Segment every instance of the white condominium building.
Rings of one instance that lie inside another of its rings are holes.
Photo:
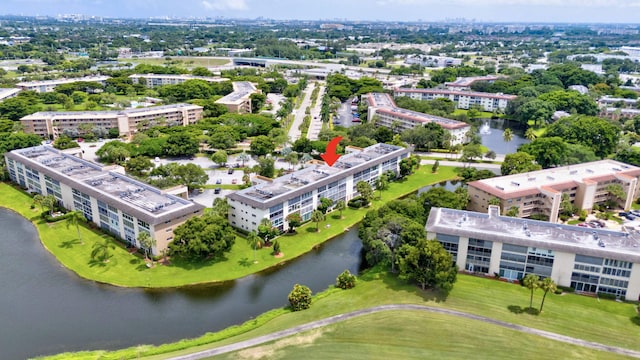
[[[550,277],[560,286],[571,287],[577,292],[595,294],[607,294],[631,301],[640,301],[640,235],[635,232],[630,233],[588,228],[501,216],[497,206],[492,206],[487,213],[481,213],[432,207],[426,227],[429,239],[437,239],[452,256],[459,269],[474,273],[499,276],[512,281],[520,280],[529,273],[544,278]]]
[[[203,213],[204,207],[186,199],[168,193],[91,162],[64,153],[49,146],[39,146],[13,151],[4,155],[11,180],[33,193],[54,196],[60,205],[67,209],[81,212],[87,220],[122,239],[131,246],[140,247],[138,237],[141,232],[148,232],[156,243],[152,250],[152,254],[159,255],[173,239],[173,230],[193,216],[198,216]]]
[[[467,134],[471,127],[469,124],[459,121],[422,113],[397,107],[393,99],[389,94],[379,93],[370,93],[362,96],[362,99],[369,105],[368,110],[368,122],[374,122],[378,126],[383,126],[399,132],[429,123],[436,123],[450,134],[450,145],[463,144],[467,142]]]
[[[47,80],[39,81],[21,82],[16,84],[16,88],[17,87],[23,90],[34,91],[40,93],[52,92],[59,85],[63,84],[67,84],[77,82],[97,82],[104,85],[106,81],[110,77],[106,76],[88,76],[90,77],[72,78],[65,79]]]
[[[463,77],[458,78],[452,82],[447,82],[443,85],[452,90],[462,91],[463,90],[469,90],[472,85],[476,82],[485,81],[491,83],[495,82],[495,81],[500,79],[505,78],[505,76],[499,75],[489,75],[485,76]]]
[[[236,113],[251,113],[251,100],[250,96],[255,93],[262,93],[254,85],[254,84],[248,81],[242,81],[240,82],[233,82],[234,91],[231,93],[217,100],[216,103],[226,106],[229,112]]]
[[[0,88],[0,102],[6,99],[11,98],[17,96],[20,91],[22,91],[22,89],[18,88]]]
[[[24,117],[20,120],[26,132],[49,138],[56,138],[67,129],[78,129],[79,124],[89,124],[106,129],[117,128],[120,135],[131,135],[141,129],[147,128],[162,121],[167,125],[185,125],[193,124],[202,119],[203,107],[183,103],[152,107],[109,111],[49,112],[38,112]]]
[[[475,105],[478,106],[485,111],[492,112],[497,110],[504,111],[510,101],[514,100],[518,96],[512,95],[499,94],[464,91],[459,91],[443,89],[419,89],[397,88],[394,91],[394,97],[407,97],[418,100],[433,100],[439,98],[446,98],[455,102],[458,109],[468,109]]]
[[[342,156],[333,166],[313,164],[293,173],[238,191],[227,196],[230,207],[229,220],[234,227],[247,231],[256,231],[262,219],[269,219],[273,226],[284,232],[288,227],[287,216],[292,213],[298,213],[304,221],[310,220],[312,212],[317,209],[321,198],[333,199],[334,205],[340,200],[348,201],[358,195],[356,184],[361,181],[369,182],[374,189],[376,180],[382,174],[388,171],[398,174],[400,161],[410,155],[410,151],[406,148],[385,144],[376,144],[365,148],[354,151]]]
[[[129,76],[135,84],[136,83],[144,84],[147,88],[153,88],[159,86],[181,84],[188,80],[201,80],[209,82],[219,82],[230,81],[226,78],[194,76],[185,74],[134,74]]]

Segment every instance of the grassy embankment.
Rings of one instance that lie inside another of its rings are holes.
[[[413,175],[401,182],[391,183],[388,190],[383,191],[382,198],[374,201],[370,208],[354,210],[348,209],[343,212],[343,219],[339,218],[338,212],[328,213],[326,221],[320,223],[320,232],[315,232],[316,223],[308,223],[297,229],[297,234],[292,236],[283,236],[278,239],[285,257],[279,258],[272,257],[270,248],[257,250],[257,263],[253,263],[253,251],[243,238],[238,236],[232,250],[226,254],[224,259],[217,262],[206,261],[188,262],[173,258],[171,266],[156,266],[148,269],[142,258],[131,254],[121,246],[111,251],[110,262],[97,264],[90,257],[93,245],[106,237],[110,236],[84,226],[80,229],[82,240],[81,244],[74,227],[67,228],[64,222],[48,224],[39,218],[40,208],[31,209],[32,199],[29,195],[4,183],[0,183],[0,205],[14,210],[35,223],[44,246],[65,266],[84,278],[125,287],[169,287],[236,279],[288,261],[309,251],[317,245],[344,232],[348,228],[359,222],[368,210],[379,206],[391,200],[413,192],[423,186],[456,177],[452,167],[440,167],[437,174],[431,174],[430,167],[422,167]],[[329,229],[324,226],[330,224]]]
[[[460,275],[452,292],[446,297],[431,291],[425,291],[399,280],[385,271],[373,270],[361,276],[356,287],[350,290],[329,289],[315,296],[311,309],[299,312],[291,312],[286,309],[275,309],[243,324],[197,338],[159,346],[142,345],[112,352],[97,351],[58,355],[55,359],[120,359],[144,357],[160,359],[235,343],[335,315],[382,304],[418,304],[461,311],[609,345],[639,350],[640,320],[633,305],[571,294],[548,295],[542,314],[535,316],[523,311],[529,305],[529,290],[523,287],[491,279]],[[474,320],[415,311],[388,311],[358,318],[315,330],[300,333],[294,336],[246,350],[222,356],[231,359],[261,355],[268,358],[364,358],[410,358],[421,359],[433,356],[453,358],[542,358],[550,355],[561,358],[619,358],[611,354],[569,345]],[[540,304],[541,291],[534,294],[534,308]]]

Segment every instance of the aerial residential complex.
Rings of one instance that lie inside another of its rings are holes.
[[[17,94],[23,89],[15,88],[0,88],[0,102],[6,99],[11,98],[17,96]]]
[[[505,77],[500,75],[488,75],[486,76],[464,77],[459,78],[452,82],[445,82],[444,86],[445,85],[448,89],[458,91],[470,90],[471,86],[476,82],[485,81],[491,83]]]
[[[89,124],[106,129],[117,128],[120,135],[129,136],[141,129],[147,128],[161,121],[168,125],[186,125],[193,124],[202,119],[203,107],[189,104],[182,103],[154,107],[107,111],[50,112],[38,112],[24,117],[20,120],[26,132],[49,138],[56,138],[66,130],[77,131],[80,124]]]
[[[459,91],[443,89],[422,89],[396,88],[394,91],[394,97],[407,97],[418,100],[432,100],[438,98],[446,98],[455,102],[458,109],[468,109],[474,106],[478,106],[485,111],[492,112],[497,110],[504,111],[510,101],[514,100],[518,96],[512,95],[498,94],[478,92],[463,91]]]
[[[240,82],[233,82],[234,91],[231,93],[217,100],[216,103],[226,106],[229,112],[238,113],[251,113],[251,100],[250,96],[255,93],[262,93],[250,81],[242,81]]]
[[[136,83],[144,84],[147,88],[153,88],[159,86],[181,84],[188,80],[201,80],[209,82],[219,82],[230,81],[226,78],[214,77],[206,77],[181,74],[134,74],[129,76],[135,84]]]
[[[500,207],[505,211],[513,207],[518,207],[518,217],[529,217],[534,214],[546,215],[552,223],[557,222],[563,194],[567,194],[573,205],[580,209],[591,211],[596,204],[602,204],[613,199],[607,187],[613,184],[617,184],[621,186],[626,195],[624,199],[617,199],[620,206],[625,209],[629,209],[632,203],[640,193],[640,185],[638,181],[640,177],[640,168],[613,160],[603,160],[592,162],[486,179],[468,183],[468,191],[470,199],[468,209],[473,211],[486,212],[491,200],[495,198],[500,201]]]
[[[139,247],[138,236],[141,232],[148,232],[156,243],[152,250],[153,254],[160,254],[173,239],[173,230],[193,216],[202,215],[204,207],[181,197],[176,196],[130,178],[116,171],[109,171],[109,167],[104,168],[94,163],[64,153],[49,146],[38,146],[14,151],[5,154],[7,169],[12,180],[31,192],[46,195],[53,195],[64,208],[82,212],[87,220],[116,235],[132,246]]]
[[[269,219],[273,226],[284,232],[288,227],[287,216],[292,213],[299,213],[304,221],[310,220],[312,212],[318,207],[320,198],[328,198],[333,200],[334,204],[340,200],[347,201],[358,195],[356,187],[358,182],[365,181],[375,187],[375,181],[382,174],[388,171],[398,174],[400,161],[409,156],[409,150],[402,147],[379,143],[344,155],[331,167],[325,164],[314,164],[293,173],[238,191],[227,196],[230,207],[229,221],[234,227],[247,231],[256,231],[262,219]]]
[[[498,206],[492,206],[487,213],[481,213],[432,207],[426,227],[429,239],[437,239],[451,255],[459,268],[471,272],[498,276],[511,280],[519,280],[529,273],[544,277],[550,277],[559,285],[574,288],[577,292],[609,294],[632,301],[640,300],[640,234],[635,232],[629,233],[597,229],[587,229],[575,226],[501,216]]]
[[[439,124],[442,128],[450,134],[450,145],[463,144],[467,142],[467,134],[471,127],[470,125],[460,121],[445,118],[437,116],[418,112],[397,107],[393,99],[389,94],[379,93],[370,93],[362,96],[362,99],[369,105],[368,110],[368,122],[374,122],[378,126],[383,126],[399,132],[419,126],[431,122]]]
[[[88,76],[90,77],[72,78],[65,79],[47,80],[40,81],[22,82],[18,82],[15,86],[23,90],[34,91],[40,93],[52,92],[59,85],[63,84],[67,84],[77,82],[96,82],[104,85],[106,81],[110,77],[106,76]]]

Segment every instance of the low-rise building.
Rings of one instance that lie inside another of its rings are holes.
[[[637,108],[638,104],[638,99],[621,98],[617,98],[606,96],[604,96],[598,99],[598,105],[601,107],[630,108]]]
[[[348,201],[359,194],[355,186],[361,181],[369,182],[375,189],[375,183],[381,174],[390,171],[399,174],[399,162],[410,155],[410,151],[406,148],[380,143],[342,155],[333,166],[314,164],[295,172],[272,180],[268,179],[259,184],[226,196],[230,205],[229,222],[235,227],[245,231],[256,231],[262,219],[269,219],[273,226],[284,232],[288,227],[288,214],[298,213],[304,221],[310,220],[313,211],[319,207],[321,197],[332,199],[334,204],[341,200]]]
[[[463,77],[458,78],[452,82],[444,82],[446,87],[451,90],[461,91],[470,90],[471,86],[476,82],[482,81],[492,83],[500,79],[505,77],[501,75],[489,75],[485,76]]]
[[[216,103],[226,106],[229,112],[238,113],[251,113],[251,95],[255,93],[262,93],[254,85],[254,84],[248,81],[243,81],[239,82],[233,82],[234,91],[231,93],[217,100]]]
[[[485,111],[492,112],[497,110],[504,111],[509,102],[517,98],[517,96],[513,95],[465,91],[459,91],[444,89],[424,89],[396,88],[394,91],[394,96],[399,97],[403,96],[418,100],[433,100],[439,98],[444,98],[449,99],[455,102],[458,109],[468,109],[474,106],[478,106]]]
[[[40,93],[52,92],[59,85],[63,84],[67,84],[77,82],[96,82],[104,85],[106,81],[110,77],[106,76],[88,76],[88,77],[48,80],[39,81],[21,82],[17,83],[15,86],[23,90],[34,91]]]
[[[46,138],[55,138],[67,131],[78,131],[81,124],[88,124],[106,129],[117,128],[121,136],[129,136],[141,129],[145,129],[162,122],[166,125],[173,126],[194,124],[202,118],[203,107],[195,105],[182,103],[160,106],[122,110],[106,111],[51,112],[38,112],[24,117],[20,119],[26,133],[33,133]]]
[[[0,88],[0,102],[6,99],[11,98],[17,96],[20,91],[22,91],[22,89],[16,88]]]
[[[469,124],[459,121],[422,113],[397,107],[393,99],[389,94],[379,93],[370,93],[362,96],[362,99],[368,103],[368,122],[374,122],[378,126],[383,126],[399,132],[429,123],[433,122],[439,124],[446,131],[450,134],[450,141],[451,145],[463,144],[467,142],[467,134],[471,127]]]
[[[459,269],[474,273],[499,276],[512,281],[520,280],[529,273],[544,278],[549,277],[560,286],[570,287],[581,293],[607,294],[631,301],[640,300],[640,234],[599,229],[587,229],[575,226],[501,216],[497,206],[492,206],[487,213],[481,213],[432,207],[426,227],[429,239],[437,239],[452,256]]]
[[[209,82],[219,82],[230,81],[226,78],[196,76],[185,74],[134,74],[129,76],[135,84],[136,83],[144,84],[147,88],[153,88],[159,86],[181,84],[188,80],[201,80]]]
[[[155,241],[155,245],[151,250],[154,255],[160,254],[173,239],[173,230],[193,216],[200,216],[203,212],[203,206],[140,182],[110,169],[65,153],[46,145],[12,151],[4,155],[11,180],[31,192],[44,195],[53,195],[61,206],[67,209],[81,212],[88,221],[117,236],[131,246],[142,247],[137,239],[141,232],[147,232]]]
[[[518,217],[529,217],[534,214],[547,216],[550,222],[557,222],[563,194],[567,194],[568,198],[575,207],[582,210],[591,211],[596,204],[603,204],[611,200],[616,201],[621,208],[629,209],[640,193],[640,186],[638,180],[640,176],[640,168],[613,160],[602,160],[593,162],[579,164],[480,180],[468,183],[468,191],[470,199],[468,209],[480,212],[486,212],[493,199],[497,199],[502,210],[506,211],[513,207],[518,207]],[[625,193],[624,199],[615,198],[608,189],[608,185],[620,185]]]
[[[640,115],[640,109],[628,108],[608,107],[604,107],[606,108],[601,108],[599,114],[601,117],[605,117],[613,120],[628,119],[633,118]]]
[[[457,66],[462,64],[462,59],[448,57],[444,56],[424,55],[411,55],[406,57],[405,64],[417,64],[423,67],[438,67]]]

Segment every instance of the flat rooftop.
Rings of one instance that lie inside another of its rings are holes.
[[[496,99],[513,100],[518,97],[515,95],[507,95],[500,93],[487,93],[479,92],[463,91],[459,91],[444,89],[418,89],[402,88],[398,88],[393,91],[399,93],[405,92],[406,93],[436,94],[476,97]]]
[[[0,100],[2,100],[6,98],[14,95],[20,92],[23,89],[15,88],[0,88]]]
[[[153,113],[173,111],[184,109],[201,109],[202,107],[195,105],[183,103],[175,104],[130,109],[120,110],[81,111],[65,112],[46,111],[42,112],[38,112],[26,116],[20,119],[23,120],[38,119],[44,117],[52,117],[83,118],[92,119],[97,117],[104,118],[110,117],[115,118],[119,115],[147,113]]]
[[[433,207],[430,212],[429,219],[426,225],[426,230],[431,233],[442,233],[466,237],[471,237],[523,246],[534,247],[551,250],[584,255],[609,258],[640,263],[640,235],[635,232],[622,232],[600,229],[584,228],[571,225],[565,225],[541,221],[493,215],[468,211]]]
[[[446,82],[444,86],[456,86],[460,87],[461,86],[466,87],[471,86],[474,82],[481,81],[494,81],[502,78],[502,76],[492,75],[488,75],[486,76],[464,77],[457,78],[454,82]]]
[[[469,185],[503,198],[514,197],[538,193],[541,187],[548,187],[552,188],[557,187],[562,188],[577,186],[578,182],[583,182],[591,180],[596,181],[604,181],[608,179],[613,179],[617,176],[626,176],[635,177],[640,175],[640,167],[638,167],[613,160],[602,160],[598,161],[517,174],[491,178],[470,182]]]
[[[354,171],[361,165],[368,163],[373,160],[382,158],[393,153],[397,155],[403,151],[409,152],[405,148],[387,144],[380,143],[368,147],[359,151],[352,152],[341,156],[339,160],[331,167],[325,164],[320,165],[316,164],[308,166],[303,169],[251,187],[229,195],[230,199],[242,201],[252,200],[256,203],[272,202],[277,203],[285,200],[285,196],[289,196],[293,197],[312,190],[321,185],[317,183],[326,180],[329,182],[339,181],[345,177],[349,171]]]
[[[238,103],[245,100],[252,94],[257,91],[256,87],[252,83],[248,81],[241,81],[239,82],[233,82],[234,92],[230,93],[216,101],[216,103]]]
[[[38,81],[24,82],[17,83],[16,86],[26,87],[29,86],[55,85],[68,83],[79,82],[100,82],[105,81],[110,78],[107,76],[90,76],[92,77],[70,78]]]
[[[202,80],[210,82],[218,82],[231,81],[228,78],[214,77],[197,76],[185,74],[133,74],[128,77],[135,79],[136,78],[143,78],[150,79],[148,78],[163,79],[173,79],[194,80]]]
[[[192,202],[173,195],[161,193],[161,190],[128,177],[119,173],[104,170],[98,165],[59,151],[50,146],[38,146],[13,151],[8,155],[29,167],[44,173],[57,180],[107,203],[150,223],[156,223],[160,221],[152,221],[162,216],[180,212],[187,213],[197,210],[202,207]],[[115,204],[124,204],[124,207]]]

